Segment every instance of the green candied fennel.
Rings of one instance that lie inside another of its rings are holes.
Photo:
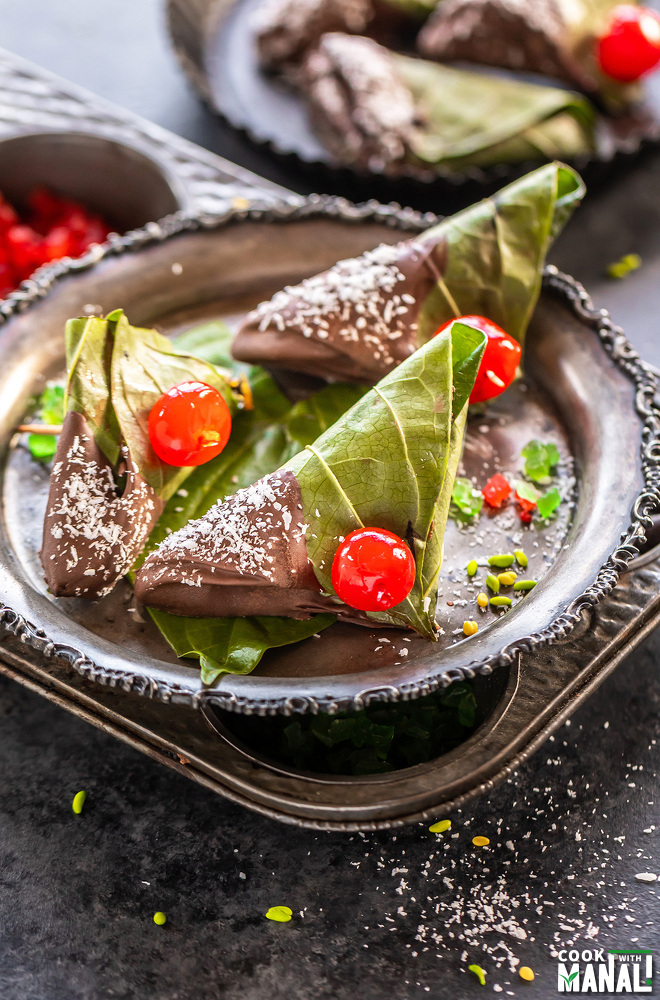
[[[368,613],[374,621],[412,628],[431,640],[436,638],[435,614],[438,575],[441,568],[444,536],[452,489],[461,453],[469,397],[485,345],[485,335],[458,320],[391,372],[312,445],[284,466],[296,476],[301,490],[308,554],[323,590],[332,594],[331,570],[338,539],[363,526],[379,526],[407,539],[414,553],[417,570],[414,588],[406,599],[390,611]]]
[[[585,188],[579,174],[561,163],[552,163],[533,171],[486,199],[439,223],[420,238],[422,242],[439,240],[446,251],[446,265],[441,279],[423,305],[419,320],[418,342],[422,343],[431,337],[441,324],[459,315],[483,315],[499,325],[522,344],[541,290],[543,265],[549,248],[584,195]]]
[[[420,124],[412,140],[410,162],[424,165],[445,173],[464,172],[471,167],[487,167],[500,163],[520,163],[537,160],[570,159],[593,152],[595,139],[595,113],[590,103],[584,96],[556,87],[549,87],[509,78],[447,66],[417,58],[393,54],[397,74],[411,91]]]

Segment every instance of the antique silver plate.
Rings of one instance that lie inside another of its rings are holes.
[[[449,611],[443,642],[436,645],[413,639],[406,648],[394,640],[384,652],[380,631],[335,625],[318,639],[268,655],[255,673],[247,677],[228,676],[204,690],[195,665],[176,659],[123,585],[101,603],[53,599],[46,593],[38,559],[48,473],[31,459],[14,430],[46,378],[63,372],[63,324],[69,316],[124,307],[133,323],[175,332],[214,316],[233,322],[257,301],[282,286],[383,241],[392,242],[425,224],[417,215],[379,206],[354,207],[332,199],[315,199],[303,205],[253,211],[231,211],[220,217],[192,218],[178,215],[118,238],[75,262],[62,262],[45,269],[4,303],[0,347],[4,361],[0,381],[4,405],[0,427],[5,459],[2,481],[3,520],[0,533],[0,621],[38,651],[64,659],[85,678],[166,701],[262,714],[358,708],[374,700],[417,697],[457,679],[490,673],[495,666],[516,663],[518,655],[566,638],[580,620],[581,612],[604,598],[635,554],[658,503],[660,452],[654,378],[605,313],[595,311],[582,287],[550,267],[545,274],[545,289],[531,327],[527,357],[528,385],[514,407],[495,411],[492,426],[482,422],[468,439],[466,458],[469,467],[471,442],[487,442],[475,451],[481,464],[495,453],[516,455],[526,439],[551,432],[563,449],[567,472],[562,490],[573,499],[542,546],[535,565],[541,584],[521,603],[470,640],[456,641],[455,624],[465,616],[461,605]],[[464,535],[455,529],[448,536],[442,593],[449,599],[470,553]],[[511,543],[513,527],[488,527],[488,551]]]

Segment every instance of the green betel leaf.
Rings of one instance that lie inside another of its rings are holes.
[[[215,502],[249,485],[278,468],[302,448],[311,425],[320,432],[328,428],[366,390],[340,384],[328,386],[305,401],[292,406],[279,391],[273,380],[262,370],[253,368],[249,374],[255,409],[236,413],[229,443],[217,458],[193,471],[186,482],[170,500],[134,570],[167,535],[207,512]],[[335,615],[318,615],[307,621],[274,617],[218,618],[185,618],[150,609],[151,616],[164,637],[179,656],[200,659],[203,683],[211,684],[224,673],[249,673],[256,666],[267,649],[300,641],[326,628],[335,621]],[[212,351],[213,326],[207,323],[203,333],[189,332],[187,341],[208,358]]]
[[[442,172],[462,172],[472,166],[486,167],[498,163],[518,163],[539,159],[572,158],[593,151],[595,112],[586,98],[562,89],[538,85],[503,77],[450,67],[426,60],[394,55],[397,72],[411,91],[420,123],[412,142],[412,151],[417,162],[437,168]]]
[[[295,474],[301,489],[309,557],[322,588],[332,594],[331,567],[339,540],[361,526],[382,527],[409,541],[417,564],[416,582],[408,599],[390,611],[368,615],[376,621],[413,628],[430,639],[435,637],[434,615],[445,528],[453,483],[460,456],[469,391],[475,379],[485,342],[484,334],[456,321],[408,359],[369,392],[326,433],[285,466]],[[454,398],[454,360],[456,364],[457,392]],[[460,408],[457,417],[452,416],[454,404]]]
[[[223,322],[218,320],[212,320],[196,326],[173,338],[171,345],[175,347],[177,351],[191,354],[219,367],[234,371],[239,367],[231,356],[231,342],[233,338],[232,330]]]
[[[38,412],[40,417],[45,424],[58,425],[62,423],[65,415],[65,389],[60,385],[55,384],[47,386],[39,400],[39,407]]]
[[[287,428],[291,438],[303,447],[314,442],[367,392],[366,387],[350,384],[335,383],[320,390],[311,397],[293,406],[287,418]]]
[[[268,649],[290,644],[306,639],[333,624],[336,619],[334,615],[318,615],[306,621],[296,621],[288,618],[272,617],[259,617],[212,619],[182,617],[155,610],[150,610],[151,617],[179,657],[199,659],[202,683],[211,686],[223,673],[248,674],[256,667],[264,654]]]
[[[190,474],[191,469],[168,466],[157,458],[150,443],[148,431],[149,413],[162,394],[177,384],[192,380],[200,381],[210,385],[223,395],[230,409],[236,411],[236,401],[229,385],[229,373],[220,371],[212,364],[189,354],[179,353],[168,339],[153,330],[139,329],[131,326],[122,313],[116,321],[111,367],[111,398],[122,436],[142,475],[163,499],[168,499]]]
[[[393,246],[381,245],[277,293],[250,313],[233,341],[233,355],[245,362],[276,365],[319,377],[374,384],[435,334],[440,326],[462,316],[478,315],[490,319],[522,343],[541,290],[543,267],[550,245],[584,194],[584,185],[576,172],[560,163],[551,163],[517,180],[494,195],[437,224],[424,233]]]
[[[97,444],[113,466],[118,462],[121,445],[121,435],[110,396],[110,371],[114,340],[115,323],[111,320],[91,317],[71,319],[66,325],[65,336],[67,368],[66,409],[83,415],[94,435]]]
[[[441,324],[455,317],[457,308],[460,315],[483,315],[499,325],[522,344],[541,289],[543,264],[550,244],[584,194],[584,186],[578,174],[562,164],[552,162],[509,185],[496,194],[443,221],[421,237],[422,242],[444,241],[447,259],[444,275],[424,304],[420,313],[418,338],[421,343],[431,338]]]

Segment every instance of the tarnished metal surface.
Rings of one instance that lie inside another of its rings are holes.
[[[0,670],[80,717],[223,796],[280,821],[313,828],[351,831],[395,827],[419,819],[435,819],[507,779],[660,622],[660,565],[655,561],[625,574],[611,595],[584,616],[571,639],[530,655],[523,654],[512,668],[503,668],[507,678],[506,689],[489,720],[460,749],[432,763],[393,775],[379,775],[372,778],[314,778],[274,769],[227,741],[224,721],[208,713],[215,729],[208,727],[203,714],[183,705],[164,703],[93,684],[71,671],[66,664],[34,652],[12,635],[0,642]]]
[[[212,705],[248,714],[332,711],[361,707],[373,701],[416,698],[451,682],[514,663],[519,652],[536,650],[569,636],[583,611],[605,597],[634,555],[657,504],[660,474],[659,423],[653,400],[656,382],[608,316],[594,309],[581,287],[550,267],[545,276],[546,291],[535,315],[526,357],[529,375],[561,417],[577,462],[578,500],[566,544],[558,552],[550,574],[521,604],[474,637],[443,649],[420,640],[411,644],[408,657],[375,662],[360,645],[363,670],[332,673],[332,661],[345,653],[344,638],[336,644],[330,631],[316,645],[305,676],[286,676],[287,670],[257,671],[249,676],[225,676],[211,689],[203,689],[197,670],[143,645],[123,623],[107,632],[99,622],[104,603],[56,602],[46,596],[37,560],[38,536],[22,543],[11,532],[0,539],[0,618],[35,648],[65,658],[85,677],[163,700]],[[221,219],[176,217],[115,239],[76,262],[60,262],[46,268],[1,306],[0,350],[7,359],[0,381],[6,411],[0,420],[0,438],[7,443],[45,372],[56,370],[63,360],[62,330],[67,316],[79,314],[90,300],[103,312],[121,303],[134,323],[172,329],[201,318],[240,313],[276,288],[384,241],[397,239],[398,214],[393,208],[359,214],[330,199],[309,205],[225,214]],[[36,491],[33,482],[12,483],[16,468],[9,462],[5,483],[5,511],[13,495]],[[506,419],[526,425],[525,403]],[[317,672],[316,659],[330,658],[330,669]],[[358,643],[364,643],[367,630],[359,630]],[[276,660],[286,663],[287,651],[281,651]],[[391,228],[379,224],[384,212]],[[173,278],[173,263],[182,273]],[[119,623],[128,617],[119,608]]]

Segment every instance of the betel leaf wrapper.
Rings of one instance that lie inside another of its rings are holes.
[[[587,97],[556,86],[545,86],[469,68],[453,69],[428,60],[400,55],[368,38],[333,32],[324,35],[305,55],[295,77],[301,97],[307,103],[311,125],[335,162],[362,171],[375,171],[394,176],[409,173],[411,166],[427,175],[447,175],[495,165],[585,157],[595,148],[595,113]]]
[[[580,175],[562,163],[551,163],[530,173],[486,199],[445,220],[422,235],[392,246],[384,245],[338,264],[322,273],[277,293],[270,301],[262,303],[248,317],[233,343],[233,356],[241,361],[276,366],[330,379],[351,380],[373,384],[405,360],[445,322],[462,315],[481,315],[493,320],[523,345],[527,327],[540,293],[543,265],[550,246],[585,193]]]
[[[608,19],[620,2],[615,0],[524,0],[444,0],[437,7],[418,36],[418,49],[425,56],[443,61],[456,60],[542,74],[562,80],[587,93],[597,95],[613,110],[624,107],[640,97],[637,86],[623,86],[602,74],[596,60],[596,41],[606,28]]]
[[[221,392],[233,410],[238,406],[227,378],[212,365],[193,357],[176,353],[166,339],[154,331],[131,327],[120,309],[105,318],[80,318],[68,322],[66,332],[67,378],[66,413],[54,460],[45,519],[41,559],[49,589],[54,595],[96,598],[108,593],[129,569],[143,547],[166,502],[192,470],[164,466],[151,451],[147,427],[149,411],[162,393],[176,384],[193,379],[211,384]]]
[[[581,95],[558,88],[446,66],[415,58],[393,55],[397,72],[411,92],[419,123],[409,141],[407,161],[445,173],[464,172],[472,167],[484,168],[501,163],[523,163],[537,160],[572,159],[588,154],[594,150],[595,115],[591,103]]]
[[[373,623],[412,628],[430,639],[435,637],[435,610],[445,528],[453,483],[461,452],[468,401],[484,348],[485,335],[458,321],[439,334],[363,397],[322,436],[273,473],[214,507],[203,517],[164,539],[158,549],[147,557],[136,579],[136,595],[148,605],[174,614],[239,617],[262,613],[307,620],[312,614],[333,612],[340,618],[368,625]],[[341,538],[360,526],[383,527],[408,540],[416,561],[416,578],[410,596],[390,612],[365,613],[346,606],[335,596],[331,581],[332,559]]]
[[[170,500],[150,537],[139,562],[170,534],[203,515],[220,499],[229,496],[275,470],[325,431],[367,391],[353,384],[333,384],[322,389],[303,401],[293,404],[284,397],[271,377],[261,369],[253,368],[247,372],[253,396],[253,409],[239,411],[234,419],[230,441],[222,453],[206,465],[194,470],[186,483]],[[150,614],[163,636],[179,656],[199,660],[203,684],[211,684],[224,673],[245,674],[254,669],[267,649],[298,642],[326,628],[336,620],[335,614],[316,615],[307,621],[264,615],[214,618],[186,617],[149,608]],[[223,323],[209,322],[192,329],[176,339],[175,345],[223,367],[230,367],[229,348],[232,334]]]

